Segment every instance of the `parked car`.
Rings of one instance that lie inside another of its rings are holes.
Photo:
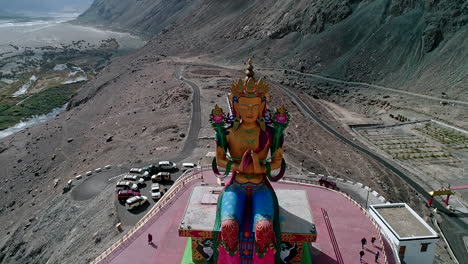
[[[324,177],[320,178],[319,182],[320,186],[325,186],[326,188],[337,189],[338,189],[336,182],[335,182],[331,179],[327,177]]]
[[[146,203],[147,201],[147,197],[145,196],[135,196],[126,200],[125,205],[128,211],[134,208],[142,205]]]
[[[143,168],[131,168],[130,171],[130,173],[141,174],[143,174],[144,170],[143,172]]]
[[[119,190],[118,193],[118,200],[121,202],[125,201],[129,198],[133,197],[134,196],[140,196],[141,194],[142,193],[132,190]]]
[[[124,176],[122,180],[126,181],[130,181],[138,183],[144,183],[145,180],[143,178],[136,175],[130,175],[128,174]]]
[[[156,175],[153,175],[151,178],[152,181],[154,182],[169,181],[171,180],[171,176],[169,172],[160,172]]]
[[[138,188],[137,184],[133,183],[129,181],[119,181],[118,183],[117,181],[116,187],[119,188],[126,190],[130,189],[133,190],[137,191],[138,189]]]
[[[192,163],[183,163],[182,166],[183,171],[185,171],[189,169],[197,168],[200,167],[196,164]]]
[[[160,185],[157,183],[153,183],[151,186],[151,195],[153,199],[157,199],[161,198],[162,194],[160,189]]]
[[[151,175],[155,174],[159,172],[158,165],[149,165],[142,168],[132,168],[130,169],[130,173],[138,174],[143,175],[146,173],[148,173]]]
[[[142,168],[144,172],[148,172],[151,175],[157,174],[159,171],[158,165],[149,165],[147,166],[146,166]]]
[[[145,180],[150,180],[151,178],[151,176],[149,172],[147,171],[146,171],[140,176]]]
[[[169,161],[160,161],[157,166],[158,166],[159,170],[164,170],[169,171],[176,170],[177,168],[177,164],[173,162]]]

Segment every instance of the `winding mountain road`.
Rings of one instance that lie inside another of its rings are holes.
[[[427,191],[408,176],[410,174],[403,169],[389,161],[366,149],[345,137],[318,117],[297,95],[288,88],[275,82],[269,81],[281,88],[298,107],[305,116],[314,121],[338,139],[364,153],[395,173],[409,184],[421,195],[426,198],[430,197]],[[192,103],[192,116],[189,131],[183,148],[180,152],[169,159],[178,162],[189,157],[197,146],[198,136],[201,126],[200,88],[194,82],[182,76],[183,68],[178,64],[174,73],[174,78],[182,81],[189,85],[193,90]],[[461,263],[468,263],[463,237],[468,237],[468,225],[457,216],[447,211],[445,206],[435,199],[432,205],[438,208],[444,221],[441,225],[447,238],[458,259]],[[310,76],[329,81],[349,84],[366,86],[428,99],[460,104],[468,105],[468,102],[445,99],[403,91],[371,84],[344,81],[312,74],[306,74],[287,69],[289,71]],[[87,179],[73,190],[75,196],[81,193],[88,199],[94,197],[100,190],[96,187],[108,183],[109,176],[102,175],[98,177],[94,176]]]
[[[201,126],[200,89],[196,84],[186,79],[182,75],[182,66],[177,65],[173,76],[176,79],[186,83],[193,89],[192,103],[192,112],[190,125],[183,149],[174,156],[166,158],[177,163],[189,157],[197,145],[198,137]],[[117,175],[127,172],[132,165],[133,164],[126,164],[121,167],[115,167],[87,178],[82,182],[72,190],[72,197],[76,200],[87,200],[93,198],[109,184],[109,180]],[[145,192],[144,188],[142,191]]]
[[[189,130],[183,149],[174,157],[170,159],[176,162],[179,162],[189,157],[197,146],[198,138],[201,127],[201,115],[200,92],[200,88],[193,82],[183,77],[182,73],[183,71],[182,66],[177,65],[174,75],[175,78],[184,82],[190,86],[193,90],[192,99],[192,110],[191,121]]]
[[[294,70],[286,69],[278,69],[280,70],[292,72],[296,74],[312,77],[318,79],[325,80],[331,82],[339,83],[344,84],[356,85],[379,89],[382,90],[389,91],[402,94],[431,100],[435,100],[440,102],[444,102],[458,104],[468,106],[468,102],[466,101],[446,99],[422,94],[410,92],[392,88],[390,88],[378,85],[368,83],[351,81],[346,81],[320,75],[316,74],[304,73]]]
[[[395,164],[393,164],[382,157],[364,148],[345,137],[318,117],[299,97],[288,88],[275,82],[269,81],[282,89],[297,106],[304,115],[310,119],[316,122],[323,128],[343,142],[366,154],[386,167],[396,174],[411,186],[422,196],[427,199],[429,198],[430,194],[410,177],[410,173],[401,168]],[[434,199],[433,206],[439,210],[444,221],[441,225],[444,232],[458,260],[462,263],[468,263],[467,249],[464,243],[464,237],[468,237],[468,224],[459,218],[459,216],[448,211],[442,203]],[[462,215],[460,217],[466,217],[466,215]]]

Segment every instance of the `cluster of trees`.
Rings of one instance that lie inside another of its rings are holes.
[[[392,118],[393,118],[399,121],[404,122],[410,121],[410,119],[400,114],[396,115],[396,116],[392,114],[388,115]]]

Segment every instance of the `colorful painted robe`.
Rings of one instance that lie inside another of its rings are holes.
[[[264,175],[263,182],[258,184],[250,183],[239,184],[235,179],[236,173],[233,172],[229,181],[218,200],[217,214],[214,228],[215,234],[215,251],[214,258],[215,262],[224,264],[237,263],[245,264],[252,263],[280,263],[280,252],[279,247],[281,234],[279,220],[279,214],[278,201],[275,193],[269,181],[277,181],[284,175],[286,164],[283,159],[280,172],[277,176],[273,177],[268,173]],[[283,129],[276,129],[268,125],[265,131],[260,132],[260,146],[255,152],[260,152],[270,143],[270,151],[273,156],[283,143]],[[222,128],[217,130],[216,140],[218,145],[223,147],[226,154],[228,149],[226,135],[228,129]],[[221,230],[221,225],[222,221],[231,219],[235,220],[238,225],[228,230]],[[257,223],[266,223],[262,220],[272,221],[273,225],[273,233],[270,228],[258,226]],[[215,158],[213,161],[213,170],[219,176]],[[259,232],[255,232],[255,227],[257,230],[266,230]],[[230,171],[228,167],[225,177]]]

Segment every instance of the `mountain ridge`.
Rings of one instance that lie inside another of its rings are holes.
[[[241,0],[224,2],[215,0],[195,1],[128,1],[124,5],[112,0],[98,0],[77,20],[81,23],[93,23],[143,34],[154,39],[149,44],[152,49],[171,54],[184,53],[194,55],[211,51],[215,54],[213,59],[242,61],[250,54],[257,55],[261,63],[277,67],[282,66],[313,73],[320,73],[346,80],[369,82],[440,97],[441,92],[452,98],[468,99],[467,87],[468,79],[468,53],[462,48],[468,46],[468,2],[458,1],[385,0],[365,1],[358,0],[336,1],[247,1]],[[142,16],[131,20],[126,18],[142,9]],[[234,41],[236,48],[222,51]],[[169,47],[163,43],[179,42]],[[126,7],[135,4],[131,9]]]

